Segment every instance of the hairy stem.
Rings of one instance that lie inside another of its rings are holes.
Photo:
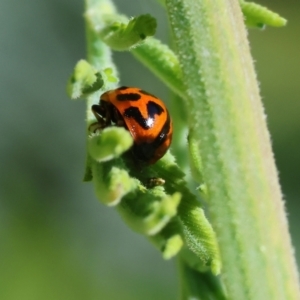
[[[167,0],[166,3],[172,28],[189,100],[190,124],[193,128],[193,138],[199,142],[199,150],[203,167],[203,177],[206,184],[209,201],[208,206],[213,224],[219,243],[223,265],[223,277],[229,299],[300,299],[297,273],[280,189],[264,113],[261,101],[240,7],[237,0],[198,1],[190,0]]]

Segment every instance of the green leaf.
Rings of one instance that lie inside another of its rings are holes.
[[[179,231],[186,245],[198,258],[201,264],[207,268],[211,269],[214,274],[219,274],[221,269],[221,264],[216,237],[213,229],[210,223],[204,214],[199,202],[194,194],[190,192],[184,179],[184,174],[175,162],[171,154],[167,153],[164,157],[153,166],[149,168],[152,172],[159,174],[165,181],[164,187],[167,193],[171,194],[176,191],[181,193],[182,197],[178,210],[176,221],[179,227]]]
[[[203,209],[200,208],[198,204],[190,200],[188,203],[188,201],[182,202],[179,208],[178,215],[179,221],[185,242],[188,248],[200,259],[199,264],[203,265],[204,271],[210,268],[214,275],[218,275],[221,270],[221,263],[219,251],[216,241],[215,233],[212,228],[210,223],[205,216]]]
[[[155,245],[162,253],[164,259],[169,259],[177,255],[182,248],[184,244],[183,238],[182,237],[180,233],[180,229],[178,225],[178,223],[175,218],[169,222],[159,233],[153,236],[149,237],[150,239]]]
[[[245,22],[247,26],[251,27],[255,27],[262,28],[266,25],[276,27],[281,27],[286,25],[287,21],[287,20],[282,17],[278,14],[261,5],[251,2],[240,1],[241,8],[243,13],[245,17]]]
[[[191,163],[191,172],[193,177],[198,183],[202,184],[204,183],[203,174],[202,175],[203,170],[201,156],[199,152],[200,146],[200,140],[199,140],[197,135],[195,135],[194,130],[190,129],[188,136],[188,144],[189,156]]]
[[[139,188],[124,198],[118,207],[120,213],[129,226],[136,231],[143,234],[152,236],[160,232],[177,213],[177,208],[180,202],[181,197],[179,193],[175,193],[171,196],[165,193],[163,187],[156,187],[149,190],[145,188]]]
[[[180,256],[179,261],[180,276],[181,286],[181,299],[210,300],[224,300],[228,299],[223,285],[222,284],[219,277],[214,276],[211,272],[199,272],[199,270],[190,265],[190,263]]]
[[[102,162],[110,160],[118,157],[130,148],[133,144],[133,140],[131,135],[128,130],[122,127],[116,127],[112,126],[106,128],[100,132],[91,135],[88,139],[88,150],[91,157],[98,162]]]
[[[84,98],[90,94],[98,90],[103,86],[104,82],[102,76],[99,71],[97,71],[94,67],[84,60],[80,60],[75,66],[74,71],[69,80],[67,86],[67,93],[71,99]]]
[[[130,177],[130,176],[120,160],[112,160],[104,163],[100,163],[94,162],[92,165],[93,182],[94,184],[96,194],[99,200],[103,203],[109,206],[114,206],[118,204],[125,195],[132,191],[136,189],[138,185],[138,181]]]
[[[166,45],[162,43],[158,40],[154,38],[148,38],[145,42],[138,46],[131,49],[131,53],[138,59],[156,75],[170,88],[184,99],[186,98],[185,89],[182,79],[182,72],[179,63],[178,58],[174,52]]]
[[[135,46],[143,41],[149,36],[153,36],[155,33],[157,24],[155,18],[148,14],[147,14],[132,18],[128,23],[118,22],[116,21],[102,29],[99,33],[100,36],[103,41],[114,50],[121,51],[128,50],[132,47]]]

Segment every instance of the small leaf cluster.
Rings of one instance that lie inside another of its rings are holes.
[[[211,269],[215,275],[220,272],[220,261],[214,233],[195,195],[190,192],[184,179],[185,175],[176,164],[173,156],[169,153],[153,166],[146,167],[142,170],[134,164],[130,151],[133,141],[129,131],[122,127],[111,126],[95,132],[88,132],[87,146],[88,152],[86,171],[84,180],[93,182],[98,199],[103,203],[109,206],[116,206],[122,217],[132,229],[147,236],[156,247],[160,249],[164,258],[169,259],[178,254],[182,249],[187,248],[183,253],[190,253],[184,257],[194,257],[193,267],[203,270]],[[77,64],[67,86],[70,97],[75,98],[79,97],[88,98],[94,93],[91,89],[99,82],[109,81],[109,77],[103,72],[99,72],[86,61],[81,60]],[[149,179],[163,177],[165,184],[154,186],[149,185]],[[114,81],[114,76],[108,72],[113,79]]]

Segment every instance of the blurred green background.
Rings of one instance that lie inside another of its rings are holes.
[[[85,56],[85,44],[83,15],[83,0],[29,0],[25,1],[5,0],[0,2],[0,88],[1,92],[0,129],[1,134],[0,215],[0,300],[69,299],[116,299],[120,300],[151,299],[177,299],[178,281],[175,262],[164,262],[158,251],[151,246],[145,238],[134,233],[125,226],[115,210],[101,205],[95,197],[92,184],[82,183],[85,157],[85,103],[81,101],[75,102],[68,99],[65,90],[66,81],[77,61]],[[300,2],[291,0],[285,1],[266,1],[262,2],[289,19],[288,27],[282,29],[250,30],[249,36],[265,106],[281,183],[286,202],[291,231],[298,261],[300,263],[300,237],[298,233],[300,222],[300,151],[300,81]],[[121,74],[121,84],[139,86],[164,98],[168,98],[168,90],[128,53],[115,53],[114,57]],[[145,13],[150,13],[158,19],[158,31],[156,36],[164,41],[168,41],[168,31],[165,13],[155,0],[117,0],[116,4],[119,10],[129,16]]]

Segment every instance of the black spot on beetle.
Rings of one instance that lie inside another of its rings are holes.
[[[138,107],[133,106],[126,109],[125,109],[124,113],[124,117],[128,118],[132,118],[144,129],[148,129],[153,127],[154,123],[155,115],[160,115],[164,110],[161,106],[156,103],[152,101],[148,101],[147,106],[148,117],[146,118],[143,117]]]
[[[130,107],[126,109],[125,108],[124,114],[123,114],[125,118],[132,118],[144,129],[148,129],[151,127],[147,125],[147,119],[144,118],[141,113],[138,107]]]
[[[158,147],[160,147],[166,140],[170,131],[171,125],[170,127],[171,122],[169,114],[168,113],[168,117],[158,136],[151,142],[150,143],[146,143],[146,142],[138,144],[134,144],[133,148],[132,149],[133,154],[137,159],[145,162],[149,161],[153,158]]]
[[[148,115],[149,117],[154,118],[155,116],[156,115],[160,115],[164,110],[160,105],[152,101],[150,101],[147,103],[147,107]]]
[[[116,97],[117,100],[120,101],[138,101],[141,97],[141,95],[137,93],[125,93],[123,94],[118,94]]]

